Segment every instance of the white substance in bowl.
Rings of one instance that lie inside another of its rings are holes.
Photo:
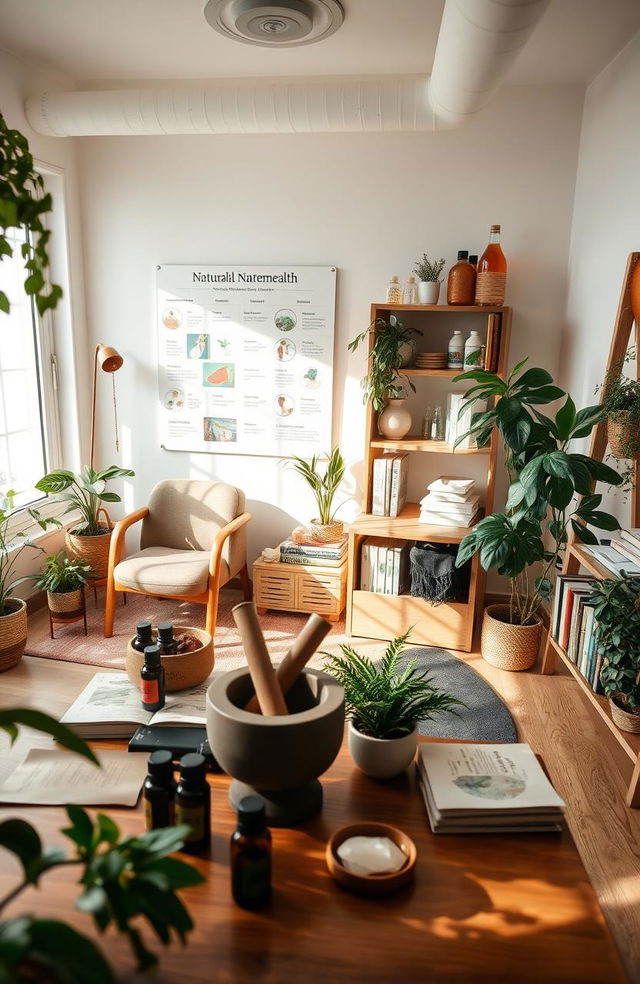
[[[346,870],[353,874],[363,876],[394,873],[400,870],[407,862],[407,856],[389,837],[373,836],[355,836],[347,839],[337,848],[336,853]]]

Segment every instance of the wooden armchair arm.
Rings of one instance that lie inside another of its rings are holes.
[[[109,559],[108,576],[111,577],[115,566],[119,563],[124,543],[125,534],[128,528],[140,521],[150,514],[148,507],[144,507],[129,514],[115,524],[111,539],[109,555]]]
[[[226,540],[234,533],[243,527],[252,517],[250,513],[244,512],[224,526],[217,534],[212,547],[210,556],[209,573],[217,581],[219,577],[222,552]]]

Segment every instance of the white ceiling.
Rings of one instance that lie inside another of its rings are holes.
[[[0,0],[0,45],[82,82],[155,79],[306,75],[415,74],[430,73],[444,0],[343,0],[346,21],[336,34],[318,44],[285,50],[249,46],[220,36],[207,25],[203,15],[204,0]],[[640,0],[554,0],[508,75],[506,84],[584,83],[593,79],[640,28]]]

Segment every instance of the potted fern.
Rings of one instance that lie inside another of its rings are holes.
[[[442,280],[441,276],[445,263],[445,259],[441,258],[433,261],[429,260],[427,253],[423,253],[422,258],[416,261],[414,268],[414,272],[418,277],[419,281],[418,286],[418,293],[420,304],[437,304],[439,299],[440,287]]]
[[[91,566],[80,558],[67,556],[64,551],[46,557],[44,568],[37,574],[32,575],[34,586],[38,589],[47,592],[47,602],[49,610],[52,614],[62,614],[69,619],[83,612],[83,593],[85,584],[92,576]]]
[[[609,699],[612,719],[617,726],[623,730],[640,734],[640,580],[623,574],[621,578],[593,581],[588,602],[594,605],[595,640],[603,662],[600,677],[604,692]]]
[[[111,522],[103,503],[118,503],[122,500],[117,493],[106,491],[107,482],[120,477],[132,477],[135,473],[131,470],[112,465],[100,472],[86,466],[78,476],[67,470],[56,470],[45,475],[36,485],[37,489],[54,496],[56,500],[68,503],[65,513],[79,511],[82,519],[71,531],[66,532],[66,547],[69,554],[89,564],[96,579],[106,578],[111,535]]]
[[[453,708],[461,703],[452,696],[434,687],[426,673],[417,673],[415,659],[410,660],[404,670],[399,670],[398,663],[407,642],[411,630],[390,642],[379,665],[346,644],[340,646],[341,655],[322,653],[325,658],[324,668],[338,680],[345,692],[345,709],[349,719],[348,742],[350,752],[355,763],[365,774],[373,778],[390,779],[402,773],[414,760],[418,739],[418,721],[431,718],[437,712],[455,712]]]
[[[318,468],[320,457],[315,455],[308,461],[300,457],[292,456],[293,468],[305,481],[310,488],[316,501],[318,512],[318,516],[310,521],[310,529],[314,539],[326,543],[339,541],[345,535],[342,521],[336,520],[333,505],[335,494],[344,476],[345,464],[339,447],[335,447],[329,457],[323,473]]]
[[[640,452],[640,382],[616,373],[606,384],[603,402],[603,409],[607,419],[607,435],[609,447],[613,456],[618,459],[635,459]]]

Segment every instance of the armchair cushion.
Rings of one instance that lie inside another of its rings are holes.
[[[209,550],[181,550],[169,547],[155,546],[148,547],[130,555],[116,566],[114,573],[115,581],[125,587],[155,595],[201,595],[208,589]],[[228,564],[222,559],[220,571],[220,584],[226,583],[230,576]]]
[[[151,547],[162,547],[184,552],[210,551],[217,533],[228,523],[245,511],[245,497],[242,491],[226,483],[185,479],[181,480],[168,480],[158,483],[151,492],[148,505],[149,515],[143,520],[141,534],[141,551]],[[246,562],[246,531],[242,529],[227,539],[223,549],[223,558],[229,569],[227,577],[236,575]]]

